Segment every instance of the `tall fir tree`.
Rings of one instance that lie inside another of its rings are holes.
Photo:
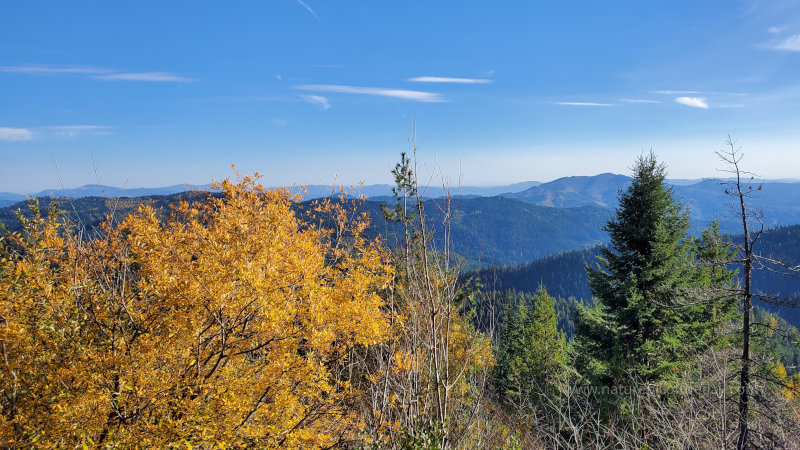
[[[534,296],[511,292],[507,294],[505,311],[494,371],[494,383],[500,399],[515,412],[529,412],[539,404],[544,397],[552,394],[557,384],[565,373],[566,359],[566,342],[564,333],[558,330],[555,301],[547,292],[542,285]]]
[[[604,384],[616,384],[633,377],[643,381],[660,380],[676,376],[693,355],[712,342],[711,336],[721,322],[731,317],[734,306],[724,295],[714,295],[724,289],[713,289],[731,282],[732,274],[719,263],[729,250],[719,237],[718,228],[708,228],[700,241],[689,237],[689,212],[677,199],[667,183],[665,166],[652,153],[638,158],[634,166],[632,180],[627,189],[620,193],[616,216],[603,228],[609,233],[610,242],[598,258],[598,269],[586,268],[595,303],[592,308],[579,307],[576,317],[577,351],[589,376]]]

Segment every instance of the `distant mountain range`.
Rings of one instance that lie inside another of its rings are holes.
[[[75,188],[67,189],[50,189],[41,191],[30,196],[36,197],[75,198],[94,197],[121,198],[124,197],[139,197],[159,195],[167,195],[179,193],[195,189],[208,189],[210,185],[177,185],[153,188],[123,188],[94,184],[90,184]],[[27,199],[26,195],[4,192],[0,192],[0,207],[7,206]]]
[[[451,188],[449,193],[464,199],[497,196],[519,200],[533,205],[557,208],[571,208],[589,206],[611,209],[615,208],[618,191],[630,183],[630,177],[605,173],[600,175],[566,177],[545,183],[532,181],[492,187],[464,186]],[[674,180],[673,185],[676,194],[689,208],[695,231],[715,219],[719,220],[724,231],[737,232],[737,222],[731,208],[731,198],[725,195],[725,188],[714,180]],[[762,188],[752,200],[751,205],[765,211],[765,225],[770,227],[800,223],[800,183],[765,180]],[[146,188],[128,189],[94,185],[87,185],[75,189],[47,190],[37,193],[36,197],[59,197],[78,198],[94,196],[112,198],[169,195],[186,191],[187,185],[177,185],[158,188]],[[392,199],[392,186],[383,184],[357,186],[347,189],[348,196],[362,195],[377,202]],[[338,194],[338,190],[330,186],[317,185],[287,187],[293,192],[300,192],[305,199],[313,199]],[[420,188],[421,196],[428,198],[438,198],[445,195],[445,191],[440,185]],[[0,193],[0,207],[7,206],[27,198],[18,194]],[[188,186],[188,189],[208,189],[208,185],[198,186]]]
[[[436,198],[443,197],[448,193],[453,196],[466,197],[490,197],[512,192],[520,192],[543,183],[536,181],[527,181],[508,185],[483,187],[479,186],[453,186],[446,189],[440,186],[426,186],[420,188],[420,194],[426,198]],[[384,184],[375,184],[349,187],[345,186],[345,190],[349,196],[356,197],[362,195],[371,199],[389,199],[392,195],[392,185]],[[303,193],[303,199],[316,199],[338,194],[340,190],[335,186],[316,185],[284,187],[291,191]]]
[[[610,208],[616,207],[617,192],[630,182],[630,177],[607,173],[589,177],[581,176],[563,178],[536,186],[520,192],[503,194],[506,197],[513,198],[540,205],[560,208],[592,205]],[[733,199],[725,194],[725,187],[715,180],[703,180],[688,184],[672,184],[676,195],[689,208],[692,221],[696,229],[703,227],[714,219],[719,220],[723,231],[734,232],[738,231],[738,221],[733,213]],[[751,200],[751,206],[764,211],[764,222],[769,227],[800,223],[800,183],[791,183],[772,181],[763,181],[761,190],[755,192]]]
[[[604,173],[595,176],[577,176],[560,178],[546,183],[531,181],[498,186],[452,186],[447,190],[451,195],[466,197],[486,197],[499,196],[518,199],[541,206],[549,206],[557,208],[566,208],[591,205],[609,208],[615,206],[617,191],[630,181],[629,176]],[[30,195],[34,197],[64,197],[71,198],[94,197],[142,197],[150,195],[168,195],[195,189],[206,190],[210,185],[192,185],[178,184],[171,186],[148,188],[123,188],[93,184],[68,189],[48,189]],[[702,207],[704,202],[698,202],[696,197],[708,194],[719,197],[723,192],[714,181],[707,179],[675,179],[669,181],[679,193],[686,195],[687,204]],[[317,184],[307,185],[283,186],[291,191],[301,193],[306,200],[331,196],[339,192],[337,187]],[[387,184],[358,185],[344,188],[350,196],[363,195],[368,198],[381,197],[390,197],[392,193],[392,186]],[[25,200],[27,195],[0,191],[0,207]],[[419,189],[422,196],[428,198],[435,198],[444,196],[446,192],[441,186],[427,186]],[[794,185],[800,193],[800,181],[793,179],[781,179],[779,180],[759,180],[767,185]],[[782,186],[779,190],[783,192],[793,187]]]
[[[60,197],[69,198],[102,197],[116,198],[129,197],[139,197],[161,195],[169,195],[194,190],[206,190],[210,188],[210,184],[202,185],[179,185],[151,188],[122,188],[95,184],[91,184],[69,189],[48,189],[32,194],[33,197]],[[494,196],[506,193],[519,192],[542,183],[536,181],[527,181],[508,185],[484,187],[478,186],[455,186],[449,189],[450,195],[463,196]],[[297,185],[283,187],[293,192],[301,193],[305,199],[311,199],[327,197],[339,192],[338,187],[325,185]],[[349,187],[345,187],[347,193],[351,196],[363,195],[369,198],[378,197],[392,197],[392,186],[387,184],[376,184]],[[16,193],[0,192],[0,208],[25,200],[29,196]],[[429,198],[443,197],[446,191],[440,186],[430,186],[419,189],[423,196]]]

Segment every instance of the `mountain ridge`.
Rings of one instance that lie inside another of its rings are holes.
[[[473,198],[499,196],[545,207],[566,208],[594,206],[612,210],[616,205],[618,191],[626,186],[630,180],[628,176],[609,173],[596,175],[563,177],[544,184],[532,181],[496,187],[461,186],[448,189],[438,186],[420,187],[420,195],[426,198],[440,198],[448,193],[463,200]],[[704,179],[692,184],[672,184],[675,194],[690,210],[690,215],[695,229],[704,227],[714,220],[719,220],[723,231],[736,231],[738,221],[730,206],[730,198],[725,195],[725,188],[713,179]],[[763,180],[762,189],[752,200],[752,206],[765,211],[765,224],[770,227],[800,223],[800,183],[789,183]],[[73,189],[42,191],[38,197],[53,197],[84,198],[90,196],[116,198],[139,197],[151,195],[173,195],[187,190],[187,185],[176,185],[157,188],[138,188],[130,189],[109,187],[100,185],[88,185]],[[363,197],[378,201],[392,201],[392,186],[385,184],[355,186],[344,190],[349,197]],[[341,191],[333,186],[315,185],[284,187],[306,200],[338,195]],[[10,193],[0,193],[0,207],[9,206],[25,199],[22,195]],[[189,185],[189,189],[208,189],[210,185]]]
[[[210,190],[211,184],[198,185],[180,184],[158,187],[123,188],[99,184],[89,184],[72,188],[46,189],[30,195],[32,197],[62,197],[66,198],[107,197],[117,198],[128,197],[141,197],[157,195],[168,195],[195,190]],[[467,196],[471,195],[486,196],[493,196],[509,192],[518,192],[540,184],[538,181],[525,181],[506,185],[492,186],[457,186],[447,189],[437,186],[429,186],[419,189],[424,196],[433,198],[443,196],[448,192],[456,195]],[[290,186],[273,186],[269,188],[277,188],[286,189],[293,193],[299,193],[306,199],[322,198],[338,194],[340,190],[339,186],[329,185],[298,184]],[[357,197],[361,195],[368,197],[388,197],[392,195],[392,185],[386,184],[344,186],[345,191],[349,196]],[[8,206],[27,199],[29,195],[8,192],[0,192],[0,207]]]

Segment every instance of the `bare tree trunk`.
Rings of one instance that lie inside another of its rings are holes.
[[[744,236],[744,297],[742,335],[743,341],[741,360],[739,411],[738,425],[739,433],[737,444],[737,449],[742,450],[748,448],[749,431],[748,427],[750,372],[750,320],[752,305],[751,282],[752,260],[752,249],[747,220],[748,217],[741,185],[740,173],[737,161],[733,160],[737,178],[736,185],[741,214]]]
[[[726,171],[735,176],[735,181],[727,183],[730,187],[725,192],[736,200],[736,215],[740,217],[742,225],[743,235],[742,257],[739,261],[744,267],[744,286],[740,293],[743,302],[741,366],[739,376],[738,425],[738,436],[736,448],[740,450],[749,448],[750,436],[748,417],[750,413],[751,387],[751,324],[752,302],[751,275],[755,258],[753,246],[763,231],[763,224],[758,214],[753,212],[748,205],[748,200],[752,193],[753,188],[749,184],[745,190],[741,176],[750,174],[741,170],[738,164],[742,156],[734,141],[729,137],[725,144],[731,148],[723,152],[717,152],[718,156],[730,166]],[[754,218],[762,227],[753,234],[748,220]]]

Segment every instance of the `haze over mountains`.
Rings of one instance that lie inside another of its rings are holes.
[[[605,173],[593,176],[576,176],[560,178],[546,183],[531,181],[493,187],[467,186],[450,187],[450,194],[463,197],[489,197],[496,196],[510,198],[541,206],[557,208],[570,208],[586,206],[595,206],[608,209],[614,208],[618,191],[630,181],[628,176]],[[715,180],[675,180],[672,184],[678,196],[690,209],[691,218],[696,227],[701,227],[715,219],[720,220],[723,230],[735,232],[737,224],[731,214],[729,198],[725,195],[724,188]],[[752,205],[765,211],[765,222],[768,227],[800,223],[800,182],[788,182],[784,180],[763,180],[763,189],[754,195]],[[208,189],[209,185],[177,185],[154,188],[140,188],[130,189],[96,185],[87,185],[72,189],[52,189],[41,191],[33,196],[40,197],[134,197],[175,194],[193,189]],[[385,184],[355,186],[346,190],[353,196],[361,195],[377,201],[389,199],[392,194],[392,186]],[[302,193],[304,199],[315,199],[339,193],[334,187],[322,185],[309,185],[304,187],[296,186],[288,187],[291,191]],[[9,193],[0,193],[0,207],[8,206],[25,199],[24,195]],[[442,186],[429,186],[420,189],[422,197],[437,198],[446,194]]]
[[[65,189],[48,189],[30,195],[34,197],[78,198],[89,197],[107,197],[111,198],[130,197],[139,197],[157,195],[168,195],[183,192],[194,189],[207,189],[210,185],[185,185],[185,184],[151,188],[123,188],[94,184],[90,184],[75,188]],[[0,207],[7,206],[25,200],[28,196],[20,194],[4,192],[0,192]]]
[[[503,196],[521,200],[543,206],[563,208],[593,205],[608,208],[614,208],[616,204],[617,192],[631,180],[628,176],[607,173],[594,176],[584,176],[566,177],[536,186],[520,192],[503,194]],[[689,208],[692,221],[695,228],[703,227],[714,219],[719,220],[723,231],[737,232],[739,223],[732,214],[730,197],[725,194],[725,187],[716,180],[707,179],[688,183],[684,179],[672,184],[677,197]],[[758,184],[754,184],[756,190],[751,201],[751,206],[757,209],[763,209],[765,225],[770,227],[800,223],[800,183],[764,180],[758,190]]]
[[[34,197],[57,197],[72,198],[95,197],[137,197],[174,194],[192,190],[206,190],[210,188],[210,184],[202,185],[188,185],[182,184],[163,187],[147,188],[123,188],[94,184],[90,184],[75,188],[63,189],[49,189],[30,194]],[[469,196],[493,196],[511,192],[519,192],[542,183],[535,181],[527,181],[508,185],[483,187],[479,186],[466,186],[454,187],[450,190],[452,195]],[[324,185],[284,186],[293,192],[300,192],[305,199],[321,198],[338,194],[338,189],[332,186]],[[387,184],[377,184],[346,187],[349,194],[354,196],[363,195],[369,198],[378,197],[387,197],[392,195],[392,186]],[[18,193],[0,192],[0,207],[7,206],[25,200],[28,196]],[[440,186],[429,186],[421,190],[424,197],[433,198],[444,196],[446,191]]]

